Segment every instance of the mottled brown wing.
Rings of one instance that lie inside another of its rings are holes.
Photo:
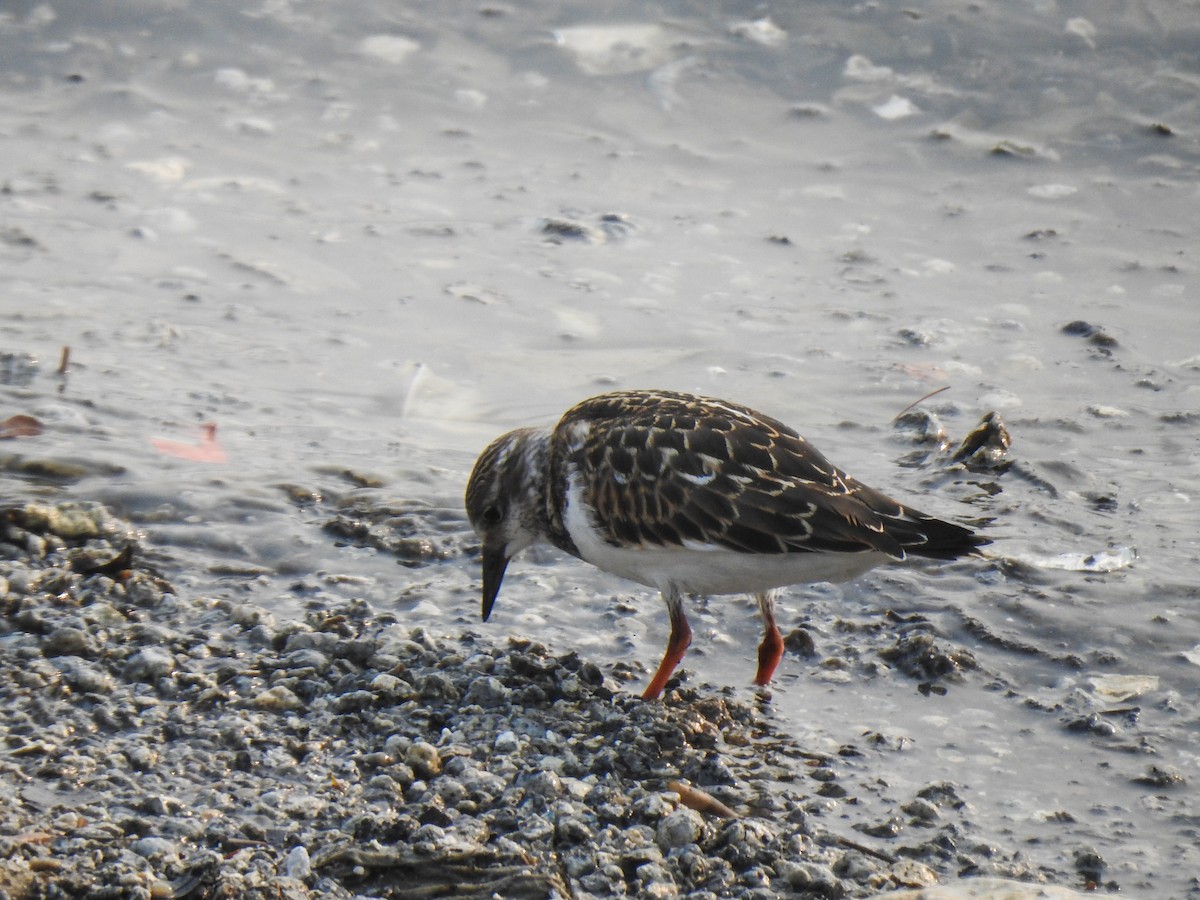
[[[622,546],[714,545],[741,552],[768,553],[878,550],[899,558],[928,541],[920,516],[842,473],[788,426],[750,410],[727,402],[660,392],[621,392],[587,400],[566,414],[556,431],[565,442],[559,458],[587,477],[586,494],[597,524],[611,543]],[[967,536],[969,530],[938,522]]]

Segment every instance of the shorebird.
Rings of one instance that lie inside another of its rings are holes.
[[[509,560],[534,543],[548,543],[599,568],[660,591],[669,612],[671,629],[665,655],[642,697],[658,698],[693,637],[683,607],[684,595],[755,594],[765,626],[754,684],[768,685],[783,654],[783,641],[774,616],[775,589],[794,584],[849,580],[882,563],[915,556],[952,561],[990,542],[967,528],[911,509],[842,472],[792,428],[753,409],[723,400],[665,391],[629,390],[594,396],[569,409],[553,428],[521,428],[498,437],[478,456],[464,496],[469,519],[482,543],[482,619],[489,619]]]

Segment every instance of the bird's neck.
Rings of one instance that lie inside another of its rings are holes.
[[[562,527],[559,516],[551,503],[551,439],[550,432],[543,429],[528,428],[513,431],[511,447],[505,465],[505,477],[510,483],[509,496],[517,497],[521,529],[538,542],[547,543],[566,549],[561,542]]]
[[[566,482],[561,460],[555,460],[551,431],[527,428],[520,433],[516,462],[523,470],[519,477],[529,493],[522,505],[525,528],[538,535],[539,539],[577,557],[579,553],[565,528],[562,517],[562,510],[565,499]]]

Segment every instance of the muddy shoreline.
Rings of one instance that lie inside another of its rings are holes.
[[[1015,851],[973,838],[967,807],[952,783],[932,783],[895,802],[894,815],[883,821],[855,818],[858,796],[885,791],[886,739],[874,734],[833,754],[809,752],[778,731],[766,699],[753,706],[709,685],[677,687],[662,704],[640,701],[628,666],[603,666],[519,637],[495,643],[473,632],[440,636],[358,601],[327,609],[315,602],[302,620],[278,622],[264,609],[225,598],[188,597],[171,586],[171,557],[99,504],[32,502],[4,512],[0,570],[6,584],[0,639],[5,720],[1,726],[0,785],[9,799],[0,818],[1,886],[9,897],[428,896],[453,887],[456,896],[856,897],[982,875],[1061,884],[1081,874],[1030,869]]]

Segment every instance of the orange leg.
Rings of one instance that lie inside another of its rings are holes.
[[[784,648],[783,641],[774,617],[774,595],[769,591],[756,594],[764,624],[764,636],[758,651],[758,669],[754,681],[755,685],[766,685],[770,683],[774,672],[783,655]]]
[[[672,589],[663,593],[670,614],[671,631],[665,653],[656,673],[642,695],[644,699],[654,699],[659,697],[671,675],[682,659],[692,639],[692,633],[683,609],[682,598],[677,590]]]

